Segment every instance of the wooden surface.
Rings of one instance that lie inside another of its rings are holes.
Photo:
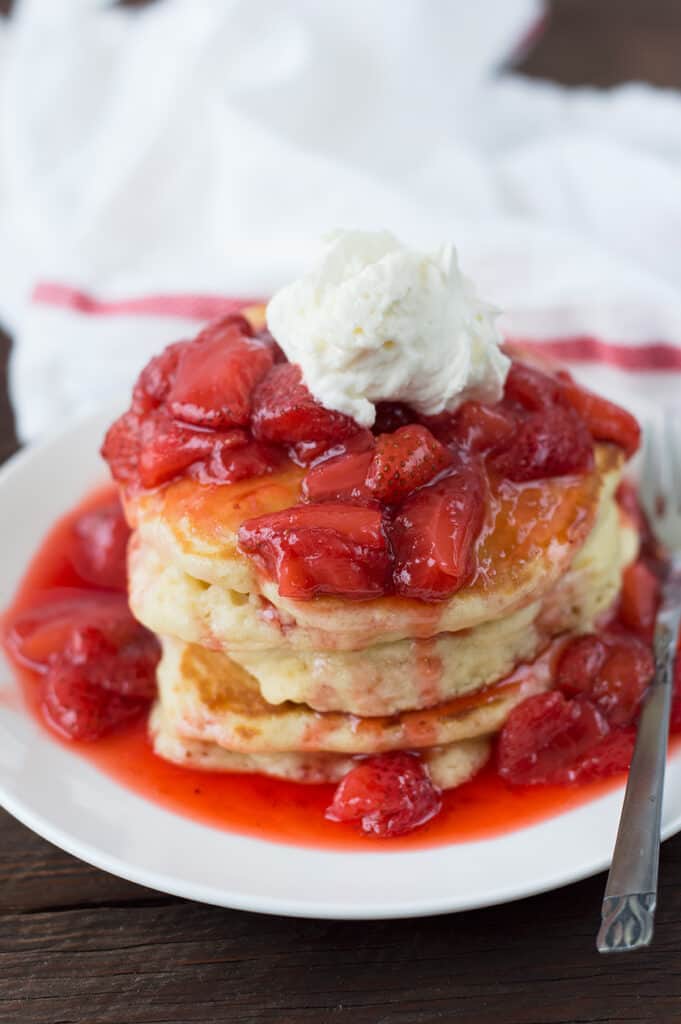
[[[604,959],[593,951],[604,878],[599,877],[521,903],[449,917],[385,923],[334,923],[255,916],[188,903],[135,886],[91,868],[44,842],[5,814],[0,814],[0,1024],[223,1024],[313,1024],[346,1020],[355,1024],[423,1024],[454,1021],[469,1024],[672,1024],[681,1020],[681,835],[665,844],[662,855],[660,906],[654,948],[629,957]],[[606,85],[629,78],[644,78],[660,84],[681,87],[681,4],[676,0],[559,0],[546,35],[524,63],[524,72],[565,82]],[[0,459],[16,446],[0,369]],[[4,365],[8,341],[0,340],[0,367]]]

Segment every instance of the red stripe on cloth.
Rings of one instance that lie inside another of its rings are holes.
[[[681,348],[666,343],[654,342],[642,344],[628,344],[605,342],[590,336],[578,336],[573,338],[551,339],[540,341],[514,337],[508,340],[527,349],[548,355],[559,360],[571,362],[600,363],[628,371],[681,371]]]
[[[203,321],[239,311],[245,307],[264,300],[253,298],[231,298],[209,295],[181,294],[152,295],[120,300],[102,300],[71,287],[52,282],[42,282],[36,285],[32,295],[32,302],[68,309],[87,315],[139,315],[162,316]]]
[[[188,294],[163,294],[116,300],[102,300],[77,289],[54,282],[41,282],[35,287],[32,297],[33,302],[67,309],[87,315],[142,315],[172,317],[205,321],[239,311],[245,307],[267,301],[261,298],[234,298],[212,295]],[[681,371],[681,347],[661,342],[638,344],[627,344],[602,341],[590,335],[556,339],[539,340],[514,337],[508,340],[523,347],[567,362],[600,363],[628,371]]]

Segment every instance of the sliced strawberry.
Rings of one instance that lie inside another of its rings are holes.
[[[637,561],[628,567],[623,574],[618,617],[623,624],[647,640],[652,641],[655,623],[660,597],[660,580],[643,561]]]
[[[630,766],[634,748],[636,734],[634,729],[616,729],[608,734],[578,759],[571,769],[571,781],[578,783],[584,783],[608,777],[628,770]]]
[[[505,400],[516,403],[526,410],[533,412],[541,411],[556,405],[561,401],[561,385],[557,379],[535,367],[514,359],[509,369],[505,384],[504,392]]]
[[[304,599],[320,594],[324,594],[355,599],[366,599],[379,596],[384,593],[389,574],[389,558],[387,552],[369,548],[364,549],[331,532],[311,530],[302,532],[283,549],[278,565],[279,592],[286,597]]]
[[[129,411],[117,419],[108,430],[101,448],[101,454],[108,464],[113,477],[118,483],[129,484],[137,481],[139,466],[141,420],[136,413]]]
[[[236,336],[253,337],[255,332],[249,321],[241,313],[230,313],[211,322],[197,335],[195,342],[201,343],[208,342],[230,340]],[[268,342],[271,337],[267,335],[263,340]]]
[[[51,654],[64,650],[74,629],[93,626],[111,635],[116,643],[122,642],[141,628],[131,615],[125,595],[65,588],[46,591],[27,609],[8,623],[7,640],[10,650],[19,662],[35,671],[45,672]]]
[[[381,512],[377,509],[361,507],[339,503],[323,503],[312,505],[298,505],[273,513],[261,516],[247,521],[241,528],[239,540],[243,547],[246,543],[245,538],[256,534],[261,537],[279,535],[289,531],[296,533],[305,529],[329,530],[335,532],[356,544],[381,550],[385,548],[385,537],[383,532]]]
[[[453,470],[447,477],[410,495],[404,502],[389,531],[394,554],[394,582],[397,593],[430,601],[445,600],[469,582],[475,569],[475,544],[483,524],[485,513],[485,494],[482,473],[475,466],[462,465]]]
[[[589,694],[592,682],[603,665],[608,655],[608,649],[603,641],[593,634],[587,634],[570,641],[563,649],[556,666],[555,686],[568,696],[575,696],[581,694]]]
[[[246,436],[237,442],[232,442],[227,431],[223,439],[218,436],[209,456],[189,468],[189,475],[205,484],[229,484],[245,478],[258,477],[271,472],[283,462],[284,454],[281,449],[254,441],[247,441]]]
[[[139,716],[148,709],[149,701],[143,698],[123,696],[119,693],[105,689],[89,681],[82,671],[81,667],[60,656],[51,661],[43,687],[43,710],[48,723],[59,732],[71,739],[90,741],[98,739],[123,722]]]
[[[376,446],[373,434],[367,429],[358,427],[356,432],[343,439],[339,444],[330,439],[320,441],[298,442],[289,446],[288,451],[289,457],[298,465],[313,468],[322,463],[344,454],[354,454],[368,451]]]
[[[239,532],[239,545],[269,576],[277,581],[281,595],[306,600],[317,594],[331,594],[355,598],[377,596],[384,591],[389,574],[389,555],[380,511],[374,508],[328,503],[295,506],[277,513],[261,516],[244,523]]]
[[[427,428],[431,433],[435,437],[443,444],[451,444],[457,441],[457,422],[458,412],[445,411],[439,414],[427,416],[428,415],[418,415],[418,422]]]
[[[620,726],[627,726],[635,720],[642,700],[654,674],[654,660],[650,648],[636,637],[624,635],[609,643],[608,656],[592,683],[591,691],[593,700],[611,723]]]
[[[424,824],[440,811],[442,795],[432,782],[426,766],[418,755],[405,752],[393,752],[379,755],[362,760],[346,775],[337,788],[332,803],[325,814],[328,819],[337,822],[359,822],[362,831],[379,837],[389,837],[404,834]]]
[[[581,694],[587,696],[599,709],[611,724],[618,726],[629,726],[635,719],[642,700],[654,672],[654,663],[650,649],[639,638],[622,633],[610,635],[604,639],[589,635],[577,639],[568,644],[562,653],[556,668],[556,685],[567,695]]]
[[[147,488],[153,488],[167,482],[198,461],[210,458],[215,448],[219,451],[239,447],[247,443],[247,433],[237,428],[225,431],[200,430],[174,420],[160,409],[146,418],[143,424],[140,437],[141,450],[138,469],[140,483]]]
[[[324,458],[326,454],[334,445],[330,439],[323,440],[303,441],[295,442],[287,447],[289,458],[297,465],[303,467],[307,467]]]
[[[93,684],[115,692],[124,696],[151,699],[156,695],[156,669],[160,656],[160,646],[155,636],[133,620],[124,631],[109,628],[109,624],[83,625],[72,628],[63,650],[57,653],[59,657],[80,668],[83,678]]]
[[[467,401],[454,412],[445,412],[432,416],[419,416],[419,422],[426,426],[437,439],[443,443],[475,453],[481,453],[505,446],[517,429],[518,414],[507,404],[499,403],[492,405],[477,401]]]
[[[518,427],[517,418],[510,409],[500,404],[489,405],[476,401],[465,402],[455,415],[449,439],[474,453],[481,453],[504,447],[510,442]]]
[[[567,700],[559,690],[528,697],[511,711],[500,734],[498,744],[498,770],[503,779],[513,784],[528,785],[572,782],[576,780],[581,759],[597,745],[609,732],[608,723],[601,713],[589,700],[582,698]]]
[[[126,590],[127,584],[126,554],[130,530],[125,520],[120,500],[114,497],[79,517],[74,526],[74,541],[71,553],[71,559],[78,574],[83,580],[109,589]]]
[[[367,473],[373,457],[373,450],[361,452],[353,452],[342,454],[321,462],[308,471],[302,485],[302,493],[306,500],[319,502],[332,500],[341,501],[351,500],[368,501],[372,499],[372,493],[366,485]]]
[[[154,673],[160,654],[157,639],[133,618],[124,595],[64,588],[44,592],[39,601],[11,622],[6,633],[9,649],[19,662],[37,672],[44,674],[55,656],[65,657],[74,664],[87,665],[90,678],[105,686],[129,695],[150,696],[155,692]]]
[[[638,449],[640,442],[640,427],[635,417],[621,407],[579,386],[568,373],[562,371],[560,375],[563,394],[568,403],[574,408],[584,421],[594,440],[614,443],[623,449],[627,457],[631,457]]]
[[[181,341],[168,346],[158,355],[152,358],[140,374],[133,390],[132,409],[139,414],[144,414],[160,406],[167,398],[174,381],[180,354],[190,343],[186,341]]]
[[[272,366],[273,352],[269,346],[244,334],[238,325],[231,324],[224,328],[214,328],[183,349],[179,357],[175,378],[167,396],[167,405],[172,414],[182,421],[206,427],[230,427],[247,425],[250,417],[252,392],[257,384]]]
[[[495,471],[505,478],[520,482],[589,471],[593,463],[593,449],[591,437],[579,416],[572,410],[554,406],[535,413],[529,413],[520,422],[507,447],[492,456],[491,465]]]
[[[257,387],[254,395],[251,425],[254,436],[260,440],[286,445],[315,441],[328,441],[336,444],[360,429],[354,420],[339,412],[327,409],[315,400],[303,382],[300,367],[295,364],[276,364]]]
[[[431,433],[425,426],[412,424],[400,428],[391,434],[381,434],[376,441],[376,446],[366,478],[366,485],[376,498],[387,504],[397,504],[410,493],[425,485],[452,463],[452,455]]]

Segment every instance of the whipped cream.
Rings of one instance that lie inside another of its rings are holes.
[[[501,397],[510,361],[498,348],[502,339],[494,321],[499,312],[478,298],[472,283],[460,272],[454,247],[446,244],[430,255],[406,248],[389,232],[346,231],[332,237],[315,266],[307,274],[275,293],[267,308],[267,325],[290,361],[300,364],[306,386],[325,407],[345,413],[364,426],[373,425],[377,401],[402,401],[424,416],[453,410],[469,398],[493,403]]]

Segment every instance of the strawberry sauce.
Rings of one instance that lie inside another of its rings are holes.
[[[271,841],[333,849],[382,850],[405,850],[488,838],[534,824],[587,802],[621,785],[624,775],[575,786],[508,787],[491,763],[470,782],[442,795],[442,812],[414,832],[385,841],[362,834],[355,825],[327,821],[323,815],[333,798],[335,786],[289,783],[259,775],[234,775],[193,770],[167,763],[154,754],[147,736],[146,715],[126,722],[94,742],[67,739],[55,733],[44,720],[40,700],[41,677],[13,661],[24,705],[46,731],[49,742],[61,743],[125,787],[171,811],[207,825]],[[57,587],[91,588],[94,596],[98,589],[78,575],[71,562],[74,528],[79,517],[114,497],[113,488],[96,490],[56,523],[39,548],[21,584],[14,601],[2,620],[2,637],[18,615],[34,607],[42,592]],[[10,690],[2,702],[14,706]]]

